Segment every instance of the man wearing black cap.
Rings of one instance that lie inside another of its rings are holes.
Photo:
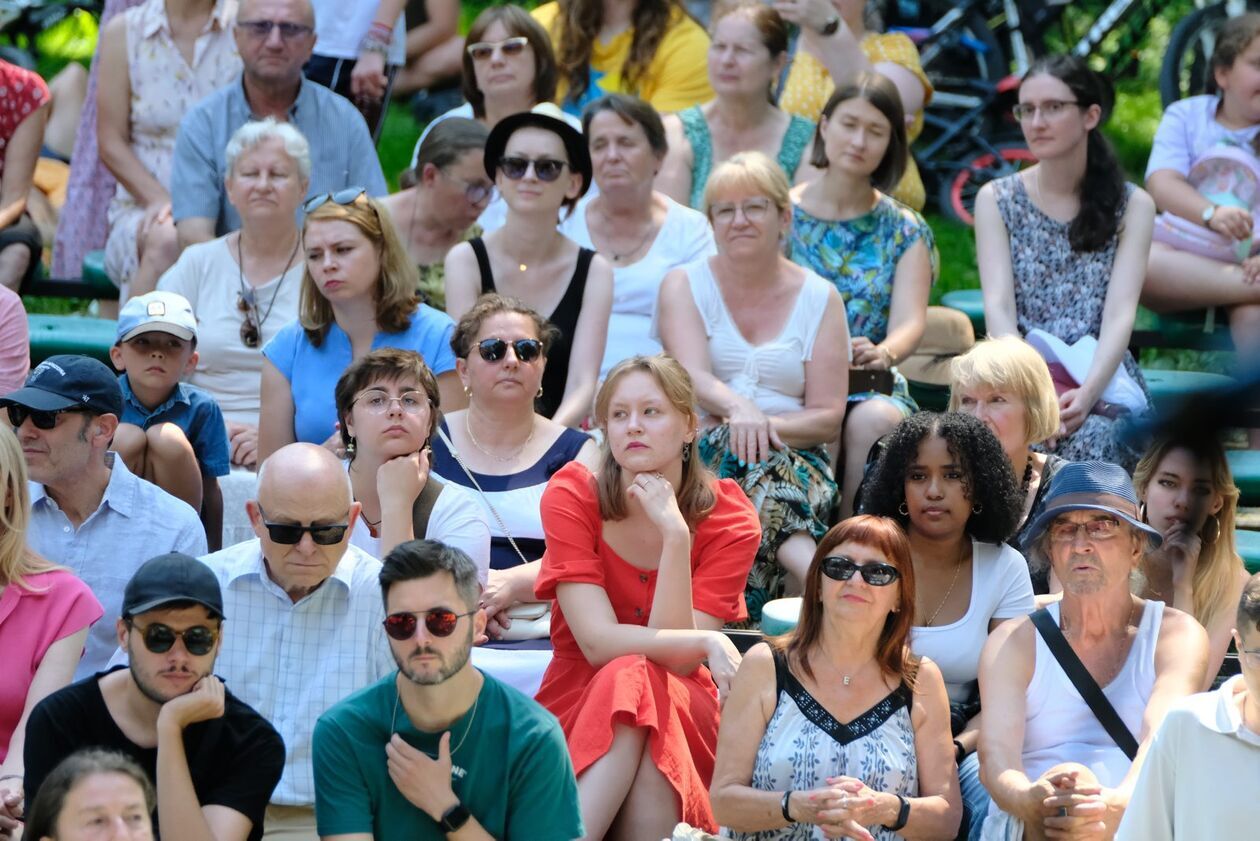
[[[48,358],[30,373],[24,387],[0,398],[20,442],[31,479],[31,521],[27,539],[30,547],[50,560],[68,567],[89,585],[109,616],[118,614],[123,586],[147,554],[174,551],[198,556],[208,551],[205,533],[196,511],[185,503],[131,473],[109,448],[124,407],[117,376],[103,363],[85,356],[59,355]],[[83,679],[105,666],[118,645],[107,622],[98,622],[91,630],[75,679]]]
[[[264,812],[282,772],[285,755],[282,739],[266,720],[230,693],[212,672],[223,629],[223,605],[219,583],[208,567],[188,555],[172,553],[147,560],[126,585],[115,641],[129,653],[130,664],[75,683],[47,697],[32,710],[26,730],[24,791],[30,804],[47,776],[62,758],[83,747],[114,749],[135,759],[157,784],[156,832],[169,841],[256,841],[262,837]]]
[[[992,632],[982,652],[979,677],[983,711],[979,749],[982,780],[992,798],[982,837],[1043,839],[1053,830],[1061,837],[1111,838],[1128,804],[1149,742],[1172,702],[1196,692],[1203,683],[1208,649],[1206,633],[1191,616],[1156,601],[1142,599],[1130,593],[1130,579],[1149,547],[1160,545],[1161,534],[1142,521],[1129,475],[1120,466],[1096,461],[1067,464],[1056,474],[1048,490],[1043,511],[1030,525],[1024,549],[1037,564],[1046,556],[1063,590],[1062,600],[1027,617],[1004,623]]]

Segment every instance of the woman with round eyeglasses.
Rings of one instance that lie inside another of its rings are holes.
[[[416,300],[417,274],[396,233],[387,211],[362,188],[357,187],[314,197],[307,202],[302,241],[306,259],[301,292],[300,320],[284,327],[264,349],[259,447],[259,462],[284,445],[297,441],[321,444],[337,452],[343,447],[334,397],[336,378],[354,361],[383,346],[416,351],[435,374],[443,405],[461,406],[463,402],[448,341],[454,326],[448,316]]]
[[[412,351],[388,348],[372,351],[349,366],[337,382],[335,396],[339,426],[354,498],[361,504],[360,514],[352,529],[351,543],[380,559],[401,542],[419,538],[434,540],[462,549],[478,567],[483,582],[490,559],[490,535],[478,501],[460,487],[439,481],[431,473],[431,445],[438,422],[440,398],[435,378],[422,358]],[[424,494],[420,507],[427,512],[419,535],[414,510]]]
[[[445,306],[444,259],[454,245],[483,233],[476,220],[495,197],[494,186],[485,176],[481,158],[489,132],[484,126],[467,118],[446,119],[424,137],[412,167],[400,179],[402,190],[383,199],[382,204],[389,211],[409,257],[419,272],[418,292],[425,302],[439,309]]]
[[[486,144],[484,160],[486,174],[493,179],[508,208],[507,222],[498,230],[455,247],[446,258],[447,313],[459,319],[482,293],[496,292],[517,299],[545,316],[560,333],[552,346],[537,398],[539,412],[565,426],[579,427],[588,417],[597,384],[612,305],[612,269],[602,257],[578,245],[556,230],[562,210],[567,217],[592,184],[592,166],[585,138],[562,118],[556,106],[547,103],[505,118],[494,127]]]
[[[686,366],[695,383],[699,406],[705,414],[697,453],[720,477],[736,479],[759,510],[764,537],[746,589],[751,621],[758,622],[762,605],[803,584],[817,541],[825,532],[837,494],[826,446],[834,440],[844,416],[848,379],[848,329],[843,301],[834,287],[813,272],[785,259],[781,250],[792,220],[789,187],[781,166],[760,152],[739,153],[715,168],[706,188],[705,205],[715,231],[718,254],[669,273],[661,285],[658,318],[659,334],[666,350]]]
[[[988,796],[980,781],[977,748],[980,710],[978,675],[981,650],[990,632],[1003,622],[1030,614],[1036,606],[1027,562],[1020,553],[1005,543],[1015,531],[1023,500],[1010,465],[993,433],[980,421],[966,414],[920,412],[901,422],[884,441],[884,448],[863,490],[862,512],[887,517],[901,524],[907,533],[916,587],[915,609],[909,645],[916,655],[932,658],[941,671],[949,698],[951,727],[962,790],[976,838],[988,809]]]
[[[153,841],[152,815],[157,807],[155,790],[145,771],[131,758],[117,752],[91,748],[78,751],[59,762],[44,780],[37,794],[29,805],[22,838],[37,841]]]
[[[254,469],[257,463],[263,347],[298,316],[303,264],[299,251],[301,235],[295,218],[310,181],[310,150],[306,138],[291,124],[270,118],[246,123],[232,135],[226,148],[226,195],[242,219],[240,230],[208,242],[190,245],[158,282],[158,289],[178,293],[188,299],[197,317],[199,356],[189,383],[210,392],[222,410],[227,426],[233,465]]]
[[[715,816],[731,838],[746,841],[832,837],[887,841],[904,838],[953,839],[958,832],[962,809],[949,741],[949,706],[940,668],[931,659],[913,654],[908,643],[916,602],[916,576],[906,536],[895,522],[884,517],[857,516],[840,523],[822,538],[808,571],[799,623],[791,633],[754,645],[743,658],[722,714],[711,794]]]
[[[438,424],[445,435],[432,438],[431,470],[446,484],[462,486],[476,497],[491,534],[490,571],[482,602],[488,615],[487,633],[493,640],[502,637],[513,625],[506,612],[515,605],[535,601],[534,589],[545,544],[539,505],[548,481],[556,472],[574,459],[593,469],[598,465],[598,447],[585,433],[560,425],[535,411],[534,399],[548,361],[556,330],[535,311],[518,301],[491,294],[482,297],[458,322],[451,343],[457,359],[456,366],[468,400],[468,408],[445,413]]]

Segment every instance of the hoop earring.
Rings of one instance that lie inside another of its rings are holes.
[[[1203,538],[1205,543],[1215,543],[1219,538],[1221,533],[1221,529],[1218,517],[1215,515],[1209,515],[1208,522],[1212,523],[1212,529],[1211,536]]]
[[[1140,521],[1144,523],[1148,523],[1147,514],[1147,507],[1145,502],[1141,502],[1139,506],[1138,512]],[[1219,529],[1219,523],[1218,525],[1218,531]]]
[[[898,508],[898,513],[904,516],[908,517],[910,513],[909,511],[907,502],[903,500]]]
[[[350,437],[345,447],[345,455],[352,460],[356,452],[356,440],[354,437]]]
[[[972,515],[978,515],[983,512],[984,508],[982,503],[976,502],[972,507]]]
[[[540,386],[537,393],[536,394],[536,399],[541,398],[543,395],[543,388],[540,384]]]

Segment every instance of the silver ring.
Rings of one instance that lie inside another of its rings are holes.
[[[1058,810],[1058,817],[1067,817],[1069,813],[1069,810],[1067,806],[1061,806]]]

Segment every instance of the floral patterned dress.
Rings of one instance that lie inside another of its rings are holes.
[[[821,219],[795,205],[787,255],[791,260],[813,271],[836,286],[845,303],[851,337],[864,336],[877,345],[887,337],[894,279],[899,261],[914,244],[922,240],[927,247],[932,261],[932,282],[938,276],[939,260],[931,228],[918,212],[881,193],[872,212],[855,219],[841,221]],[[907,417],[919,409],[910,395],[906,378],[894,369],[894,389],[890,399]],[[875,392],[865,392],[849,396],[850,404],[877,397],[889,397]]]
[[[701,106],[694,106],[678,113],[684,133],[691,146],[693,155],[692,182],[689,202],[691,208],[702,209],[704,189],[714,164],[711,132]],[[815,128],[814,122],[797,115],[789,115],[789,125],[783,136],[776,158],[790,182],[792,182],[806,150],[812,142]]]

